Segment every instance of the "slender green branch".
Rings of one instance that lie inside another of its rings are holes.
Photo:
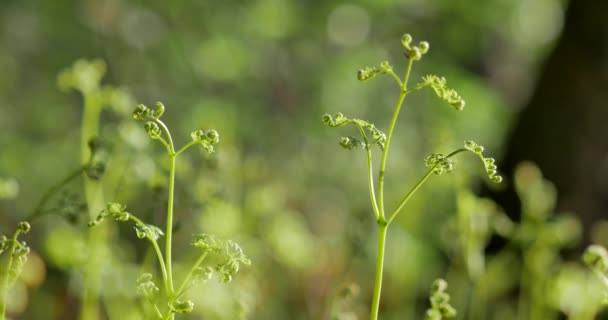
[[[157,317],[162,320],[163,318],[163,317],[162,313],[158,307],[155,303],[152,303],[154,308],[156,312]]]
[[[168,280],[169,287],[167,288],[167,292],[169,297],[173,297],[174,293],[173,279],[172,272],[172,243],[173,221],[173,206],[174,198],[175,178],[176,158],[174,153],[170,157],[170,175],[169,179],[167,208],[166,231],[165,258],[166,268],[168,275]]]
[[[388,225],[386,224],[379,224],[378,233],[378,241],[376,262],[375,281],[372,302],[370,317],[371,320],[378,320],[378,315],[380,302],[381,292],[383,273],[383,269],[385,250],[386,237],[387,233]]]
[[[407,86],[411,71],[413,63],[415,60],[410,58],[409,60],[408,58],[408,63],[406,69],[404,78],[403,82],[403,86],[402,89],[407,92],[408,89]]]
[[[428,170],[427,172],[418,182],[402,199],[397,207],[390,216],[387,221],[389,225],[397,215],[400,212],[411,197],[424,183],[431,175],[439,164],[437,164]],[[447,159],[454,156],[459,153],[467,151],[467,149],[462,148],[453,152],[446,156]]]
[[[156,119],[155,122],[160,125],[165,132],[167,136],[168,142],[168,144],[166,140],[165,142],[168,146],[170,156],[171,155],[175,155],[175,147],[173,142],[172,137],[168,128],[160,119]],[[162,141],[164,141],[161,136]]]
[[[145,237],[151,242],[153,246],[158,259],[163,278],[163,281],[166,288],[168,288],[169,280],[168,274],[166,268],[165,262],[159,246],[157,240],[149,236]],[[130,215],[129,218],[137,224],[141,225],[145,225],[141,220],[133,215]]]
[[[185,278],[177,291],[176,290],[175,297],[177,298],[183,294],[187,288],[186,286],[187,286],[192,276],[196,270],[208,255],[208,252],[204,252],[197,260]]]
[[[174,314],[175,313],[171,310],[169,310],[167,315],[162,319],[164,320],[168,320],[173,318]]]
[[[179,150],[175,152],[175,156],[177,156],[183,152],[191,146],[197,144],[201,142],[199,141],[191,141],[185,145],[179,149]]]
[[[393,114],[389,124],[388,130],[386,136],[386,142],[383,150],[382,151],[378,180],[378,203],[380,214],[380,220],[385,220],[384,203],[384,181],[386,166],[387,157],[394,128],[401,108],[407,92],[407,85],[414,59],[409,59],[400,93],[397,101],[395,105]]]
[[[372,145],[370,143],[364,129],[360,125],[355,123],[358,129],[364,140],[365,144],[367,163],[368,175],[367,173],[368,179],[368,186],[370,199],[376,220],[380,219],[380,214],[377,203],[375,192],[373,173],[373,166],[371,149]]]
[[[159,137],[155,139],[157,139],[164,145],[166,149],[168,154],[172,154],[173,152],[172,146],[163,138],[159,136]]]
[[[429,170],[407,194],[406,194],[397,207],[390,216],[386,222],[390,224],[392,221],[396,216],[402,209],[407,202],[411,197],[424,183],[432,174],[437,166],[438,165],[436,165]]]
[[[172,242],[173,220],[173,206],[174,194],[175,180],[176,154],[174,144],[169,130],[165,124],[160,120],[156,118],[155,122],[160,125],[165,132],[167,136],[169,148],[170,168],[169,177],[167,209],[165,248],[165,267],[168,279],[166,289],[168,297],[172,298],[174,294],[174,290],[172,270]]]
[[[403,83],[399,77],[397,75],[392,69],[388,69],[386,73],[393,77],[401,89],[402,88],[404,87]]]

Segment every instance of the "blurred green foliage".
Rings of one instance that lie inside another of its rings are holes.
[[[532,87],[536,71],[561,30],[564,2],[555,0],[421,1],[323,1],[267,0],[249,1],[3,0],[0,9],[0,233],[6,233],[31,213],[46,191],[80,167],[79,133],[83,101],[79,95],[59,91],[56,76],[79,59],[103,59],[108,72],[102,83],[121,88],[121,95],[101,112],[100,137],[108,147],[107,166],[103,181],[105,198],[126,204],[145,221],[162,222],[164,205],[156,195],[165,193],[168,162],[159,157],[164,150],[151,143],[130,117],[134,102],[165,101],[175,137],[188,137],[191,128],[216,128],[223,138],[213,157],[202,152],[182,155],[177,173],[175,242],[176,272],[183,274],[196,253],[188,244],[193,233],[204,231],[239,242],[253,263],[229,288],[210,280],[189,298],[198,305],[192,318],[219,319],[364,319],[371,292],[375,247],[368,234],[374,232],[365,186],[365,159],[353,160],[334,145],[333,135],[319,120],[320,114],[340,110],[384,128],[386,124],[377,117],[379,107],[389,111],[394,102],[385,87],[394,85],[389,78],[359,84],[355,71],[384,57],[392,62],[400,59],[397,39],[406,31],[432,43],[424,65],[414,69],[414,79],[438,69],[467,101],[466,118],[434,105],[442,103],[430,95],[411,95],[407,116],[401,118],[388,165],[392,178],[387,185],[412,185],[424,170],[424,156],[474,138],[498,156],[512,117]],[[490,201],[473,196],[480,180],[465,173],[479,170],[457,170],[457,185],[442,178],[423,188],[397,220],[388,241],[383,306],[384,320],[422,318],[429,305],[426,299],[432,280],[445,274],[450,284],[451,302],[463,319],[550,319],[560,312],[589,320],[598,309],[593,299],[583,299],[580,292],[590,293],[589,271],[562,262],[558,251],[576,241],[576,221],[550,211],[555,197],[548,184],[532,171],[535,185],[521,188],[526,218],[517,225]],[[79,205],[84,199],[82,179],[74,179],[49,201],[46,211],[69,210],[79,219],[67,219],[51,213],[33,220],[28,242],[33,252],[10,296],[9,314],[26,319],[75,319],[83,282],[78,266],[87,261],[86,214]],[[152,253],[136,238],[129,226],[109,230],[111,242],[94,257],[104,262],[99,291],[109,319],[141,319],[141,309],[136,302],[136,281],[142,266],[154,266]],[[508,248],[490,256],[483,254],[492,233],[508,239]],[[388,188],[387,202],[399,201],[398,188]],[[525,300],[518,308],[517,291],[521,278],[527,279],[521,290]],[[528,315],[542,311],[542,318]]]

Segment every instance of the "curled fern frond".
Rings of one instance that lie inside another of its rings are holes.
[[[137,290],[138,294],[150,300],[154,298],[160,291],[159,287],[154,283],[152,274],[148,273],[144,273],[138,277],[137,282]]]
[[[199,129],[191,132],[191,137],[192,141],[197,143],[201,145],[208,153],[214,152],[214,145],[219,144],[219,133],[215,130],[203,130]]]
[[[450,173],[454,171],[455,167],[454,161],[447,157],[446,155],[438,153],[434,153],[426,157],[424,161],[426,166],[429,168],[433,168],[433,173],[437,175],[441,175],[445,173]]]
[[[444,318],[451,318],[456,316],[456,311],[453,306],[450,305],[450,295],[446,292],[448,284],[444,279],[436,279],[433,284],[431,289],[431,293],[429,299],[432,307],[428,309],[425,315],[425,320],[440,320]]]
[[[473,141],[465,141],[464,148],[469,151],[478,155],[483,164],[489,179],[495,183],[499,183],[502,181],[502,177],[497,174],[497,167],[495,164],[495,159],[490,157],[486,157],[483,155],[484,147],[478,144]]]
[[[443,77],[439,77],[435,75],[427,75],[422,78],[424,82],[418,86],[430,86],[435,92],[438,97],[446,102],[455,109],[459,111],[463,110],[465,106],[465,102],[463,98],[453,89],[447,87],[447,80]]]
[[[351,123],[369,132],[373,141],[368,141],[370,144],[377,144],[383,150],[386,140],[386,134],[375,127],[375,125],[364,120],[358,119],[351,119],[346,117],[341,113],[336,113],[333,117],[332,115],[325,113],[322,118],[323,123],[331,127],[339,127]],[[341,137],[340,145],[345,148],[351,150],[361,146],[366,147],[365,143],[355,138],[349,136],[349,137]],[[362,137],[367,141],[367,137]]]

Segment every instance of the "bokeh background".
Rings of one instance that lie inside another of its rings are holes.
[[[162,224],[168,164],[161,145],[150,141],[130,114],[136,104],[161,101],[168,107],[164,116],[178,145],[188,142],[191,130],[212,127],[220,132],[221,142],[213,156],[194,149],[178,160],[175,250],[178,274],[195,257],[190,235],[202,231],[238,241],[253,262],[227,286],[211,280],[190,295],[197,305],[190,319],[366,319],[373,285],[376,231],[367,193],[364,152],[346,151],[337,145],[341,135],[354,135],[356,131],[330,129],[321,123],[321,114],[340,112],[372,122],[385,131],[398,91],[390,77],[379,77],[363,83],[356,80],[356,70],[388,59],[400,75],[406,65],[400,40],[404,32],[431,43],[430,52],[414,66],[411,82],[429,73],[445,76],[468,104],[460,113],[439,101],[430,90],[409,95],[398,123],[388,162],[387,205],[391,208],[425,171],[423,158],[433,152],[450,152],[472,138],[497,159],[506,182],[499,186],[487,184],[481,167],[472,156],[458,159],[456,173],[431,179],[408,205],[389,231],[381,317],[385,319],[421,319],[428,305],[428,290],[434,278],[447,277],[459,319],[593,319],[599,308],[593,278],[578,261],[582,246],[590,242],[607,243],[605,215],[608,199],[608,114],[608,28],[603,20],[608,12],[606,1],[526,0],[401,0],[317,1],[271,0],[244,1],[6,0],[0,1],[0,233],[6,234],[33,212],[44,193],[81,166],[80,136],[83,98],[77,91],[61,90],[57,75],[80,59],[105,61],[102,84],[117,88],[100,115],[100,136],[107,147],[106,170],[102,180],[106,200],[126,203],[131,211],[150,223]],[[112,225],[102,254],[90,257],[86,239],[89,215],[83,207],[83,176],[63,186],[45,205],[26,238],[33,251],[23,276],[11,293],[11,319],[78,319],[83,285],[83,265],[90,260],[105,267],[99,273],[100,318],[143,319],[134,284],[139,272],[157,272],[146,243],[137,239],[129,226]],[[514,176],[515,166],[525,160],[534,161],[554,184],[550,185],[530,162]]]

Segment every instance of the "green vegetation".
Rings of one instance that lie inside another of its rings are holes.
[[[337,127],[352,123],[358,130],[362,140],[350,136],[341,138],[340,145],[349,150],[357,148],[366,150],[368,187],[371,204],[378,228],[376,268],[374,291],[371,308],[371,320],[378,319],[384,266],[387,232],[390,224],[401,211],[412,196],[427,180],[432,174],[439,175],[453,172],[455,168],[454,162],[451,158],[462,152],[469,151],[479,156],[484,166],[488,176],[492,181],[498,183],[502,181],[502,177],[497,174],[494,158],[486,158],[483,154],[484,148],[472,141],[465,142],[464,147],[452,152],[447,155],[436,153],[427,157],[424,162],[429,169],[425,175],[405,194],[394,210],[385,210],[384,191],[387,157],[392,136],[402,106],[407,95],[412,92],[427,87],[431,87],[437,95],[455,109],[460,111],[464,108],[465,102],[455,90],[448,88],[445,79],[434,75],[423,76],[422,82],[410,88],[408,83],[412,67],[415,61],[419,60],[429,51],[429,44],[423,40],[416,46],[412,46],[412,36],[406,33],[402,39],[407,65],[403,79],[399,78],[395,73],[392,66],[386,61],[382,62],[379,67],[369,67],[359,70],[357,78],[362,81],[369,80],[377,74],[387,74],[394,78],[399,88],[399,95],[390,120],[386,134],[379,130],[372,124],[363,120],[346,118],[342,113],[338,113],[334,116],[324,114],[322,121],[330,127]],[[377,182],[374,181],[372,154],[372,148],[375,144],[381,149],[381,156]],[[446,316],[452,316],[452,312],[441,312]]]
[[[604,197],[607,177],[601,128],[605,95],[597,89],[602,37],[586,37],[581,27],[601,33],[594,23],[572,23],[569,5],[585,6],[576,1],[516,0],[306,2],[293,0],[226,1],[7,1],[0,3],[0,239],[0,320],[34,319],[125,320],[258,320],[460,319],[465,320],[593,320],[607,317],[608,222],[603,205],[589,200]],[[404,29],[432,42],[414,41]],[[368,65],[354,74],[353,66]]]

